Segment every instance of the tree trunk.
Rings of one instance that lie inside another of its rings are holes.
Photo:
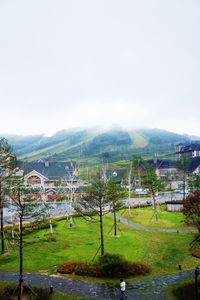
[[[184,171],[183,178],[183,199],[181,200],[185,201],[186,191],[186,174]]]
[[[103,216],[102,205],[102,201],[101,199],[100,210],[100,230],[101,246],[101,256],[105,255],[104,254],[104,241],[103,226]]]
[[[155,215],[156,223],[158,223],[158,214],[157,209],[156,198],[155,194],[152,195],[153,199],[154,213]]]
[[[2,192],[2,188],[1,179],[0,182],[0,210],[1,226],[0,224],[1,230],[1,254],[4,254],[5,250],[4,232],[4,223],[3,208],[3,201]]]
[[[19,248],[20,246],[19,257],[19,285],[18,300],[20,300],[23,293],[23,228],[22,219],[23,219],[21,215],[20,216],[20,225],[19,229],[20,227],[19,236],[20,241]]]
[[[117,225],[116,212],[115,207],[113,211],[114,219],[114,235],[116,238],[117,234]]]

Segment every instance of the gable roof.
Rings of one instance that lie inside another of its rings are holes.
[[[195,171],[200,165],[200,157],[196,157],[192,159],[190,165],[189,163],[188,171],[191,173]]]
[[[42,160],[39,161],[29,162],[18,161],[16,166],[24,171],[25,175],[35,170],[37,172],[41,174],[49,179],[57,179],[63,177],[67,179],[71,178],[72,175],[74,179],[78,179],[79,178],[74,175],[74,171],[78,168],[76,162],[70,161],[72,162],[46,162]]]
[[[148,160],[146,161],[148,165],[149,165],[155,169],[167,169],[176,168],[175,162],[171,160],[165,160],[155,159],[157,160],[153,159]]]
[[[181,153],[179,154],[183,153],[196,151],[200,151],[200,144],[194,143],[193,144],[185,145],[183,145],[181,146],[179,151],[175,153]]]
[[[43,180],[48,180],[48,178],[43,175],[35,170],[32,170],[32,171],[26,174],[25,173],[25,178],[27,175],[29,179],[30,176],[35,176],[35,175],[39,177],[42,177]]]

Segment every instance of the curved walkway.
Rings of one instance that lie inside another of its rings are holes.
[[[54,290],[73,295],[78,296],[84,297],[85,299],[102,300],[115,300],[120,299],[120,294],[119,290],[118,285],[112,285],[107,283],[103,284],[92,283],[88,283],[77,280],[63,279],[65,278],[54,276],[48,276],[28,273],[24,273],[24,279],[25,283],[33,286],[37,286],[49,288],[52,284]],[[169,285],[174,284],[183,280],[193,278],[194,276],[194,270],[190,270],[192,271],[180,272],[176,274],[168,275],[164,275],[151,279],[142,280],[138,281],[127,281],[127,289],[128,299],[141,300],[168,300],[166,289]],[[0,281],[13,282],[17,282],[18,278],[18,273],[14,272],[4,272],[0,271]]]
[[[180,233],[197,233],[198,231],[199,230],[193,229],[166,229],[150,227],[138,224],[128,220],[125,218],[121,216],[117,215],[118,220],[126,225],[130,227],[147,231],[162,232]]]

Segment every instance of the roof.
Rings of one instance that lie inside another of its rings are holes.
[[[168,204],[181,205],[183,205],[184,201],[182,200],[170,200],[172,201],[167,201],[164,203]]]
[[[71,178],[72,174],[74,179],[79,179],[74,175],[74,171],[78,168],[76,162],[70,161],[72,162],[51,162],[40,160],[41,161],[28,162],[18,161],[17,163],[17,167],[23,170],[25,174],[25,175],[31,172],[32,171],[36,171],[46,177],[50,179],[55,179],[63,177],[67,178],[66,179],[70,177]]]
[[[193,143],[193,144],[186,145],[182,145],[180,149],[181,150],[175,153],[183,153],[187,152],[200,151],[200,144]]]
[[[196,157],[192,159],[190,165],[189,163],[188,171],[191,173],[195,171],[200,165],[200,157]]]
[[[171,160],[165,160],[155,159],[157,160],[153,159],[152,159],[145,161],[155,169],[165,169],[176,168],[175,162]]]

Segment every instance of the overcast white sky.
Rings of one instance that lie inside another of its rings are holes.
[[[0,133],[32,134],[39,133],[51,134],[62,129],[80,126],[107,125],[117,124],[135,128],[139,127],[162,128],[176,132],[200,135],[199,117],[200,113],[200,4],[199,0],[49,0],[0,0]]]

